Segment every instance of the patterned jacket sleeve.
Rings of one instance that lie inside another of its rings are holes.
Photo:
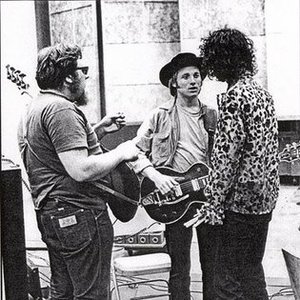
[[[211,169],[209,173],[208,183],[205,191],[208,201],[202,208],[200,212],[205,218],[205,222],[212,224],[222,224],[222,220],[224,217],[224,206],[226,199],[233,191],[234,185],[237,179],[236,176],[239,165],[241,154],[241,149],[246,138],[242,107],[243,105],[242,93],[238,90],[231,90],[228,94],[219,95],[223,97],[219,101],[219,116],[211,160]]]

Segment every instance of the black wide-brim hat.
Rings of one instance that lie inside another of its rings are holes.
[[[161,82],[164,86],[168,87],[168,85],[169,81],[176,72],[181,69],[185,67],[191,66],[195,66],[199,68],[201,74],[201,68],[202,58],[196,56],[195,54],[186,52],[187,53],[180,53],[177,55],[168,63],[161,69],[159,74],[159,78]],[[202,73],[201,76],[202,78]]]

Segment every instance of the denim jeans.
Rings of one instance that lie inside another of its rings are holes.
[[[171,259],[171,267],[169,283],[169,291],[171,295],[170,300],[191,300],[190,289],[190,285],[191,279],[190,275],[191,259],[191,244],[193,232],[192,227],[187,228],[183,225],[189,218],[185,218],[184,220],[171,224],[166,225],[166,235],[167,249]],[[214,293],[214,276],[217,248],[217,226],[214,226],[206,224],[202,224],[197,227],[197,235],[198,241],[203,284],[203,300],[215,300]]]
[[[220,226],[217,225],[215,226],[203,223],[196,228],[198,243],[199,250],[200,262],[202,273],[202,284],[203,300],[216,300],[215,289],[215,277],[216,271],[217,257],[219,245],[219,234]]]
[[[113,237],[113,229],[107,211],[83,209],[66,204],[57,203],[52,209],[37,211],[37,216],[38,226],[42,235],[42,239],[48,247],[51,273],[50,299],[57,300],[79,300],[87,299],[108,300],[110,291],[110,267]]]
[[[216,285],[217,300],[268,300],[268,295],[266,289],[266,285],[262,263],[264,254],[268,230],[269,221],[271,220],[271,214],[259,215],[246,215],[227,211],[225,214],[224,224],[221,231],[221,242],[217,274]]]

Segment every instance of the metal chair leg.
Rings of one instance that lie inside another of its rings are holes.
[[[111,295],[112,295],[114,288],[116,292],[116,296],[117,300],[121,300],[119,289],[116,276],[115,270],[113,264],[112,265],[111,270],[113,283],[114,285],[113,289],[111,291]]]

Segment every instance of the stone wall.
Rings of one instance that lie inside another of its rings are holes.
[[[198,48],[202,37],[206,36],[209,31],[220,28],[225,25],[236,28],[246,33],[254,42],[257,57],[258,69],[257,79],[266,87],[268,82],[267,73],[267,67],[265,11],[265,0],[131,0],[101,0],[103,35],[104,76],[105,80],[106,109],[108,113],[116,111],[123,111],[126,115],[129,122],[141,122],[150,110],[169,98],[169,91],[160,84],[158,76],[160,68],[180,51],[187,51],[199,54]],[[50,1],[51,38],[53,43],[61,41],[73,41],[81,45],[84,49],[84,56],[88,57],[88,62],[91,68],[88,90],[94,99],[93,104],[89,110],[91,116],[96,120],[100,115],[100,106],[98,76],[98,60],[96,30],[96,13],[94,1]],[[200,96],[202,101],[216,108],[216,94],[222,92],[226,89],[226,84],[206,79]]]
[[[98,56],[96,22],[96,16],[95,1],[49,1],[50,26],[51,44],[53,45],[62,42],[68,42],[77,44],[82,47],[83,55],[83,59],[89,67],[89,78],[87,81],[87,90],[90,100],[91,100],[88,106],[84,109],[87,116],[91,122],[95,122],[100,119],[100,90],[99,83],[98,60]]]
[[[265,87],[267,86],[266,47],[264,0],[209,0],[179,0],[180,22],[181,50],[193,52],[199,55],[199,47],[201,39],[206,36],[209,32],[226,26],[240,30],[249,36],[254,42],[258,67],[258,72],[256,76],[257,80],[261,82]],[[216,94],[225,90],[227,85],[206,79],[203,85],[201,96],[204,102],[205,102],[216,108]]]
[[[154,0],[149,1],[139,0],[137,1],[113,0],[102,1],[103,38],[104,46],[105,76],[107,112],[118,110],[124,111],[127,117],[129,122],[139,122],[143,120],[148,111],[165,101],[169,98],[169,92],[167,88],[161,86],[159,79],[159,70],[167,61],[180,51],[180,42],[179,19],[178,2],[167,0],[158,1]]]

